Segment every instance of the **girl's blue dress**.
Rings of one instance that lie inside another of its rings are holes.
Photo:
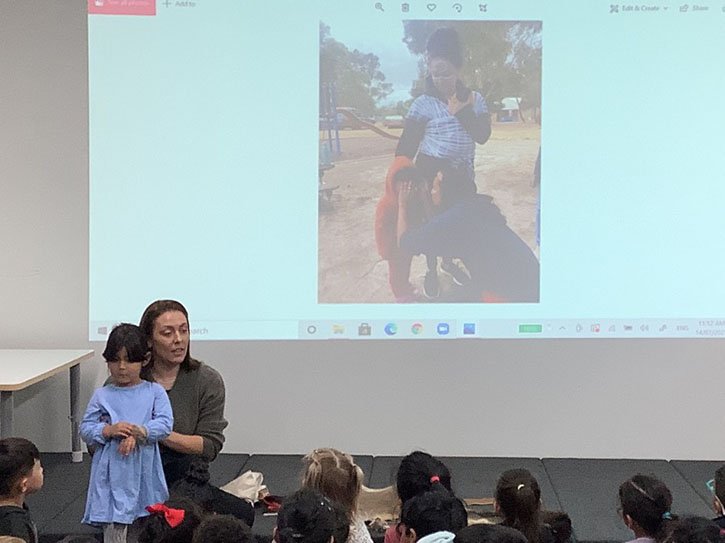
[[[89,524],[106,523],[116,523],[131,524],[136,518],[147,515],[146,506],[167,500],[168,493],[159,450],[158,441],[167,438],[171,434],[173,423],[173,413],[166,391],[156,383],[144,381],[131,387],[120,387],[110,384],[96,390],[89,403],[80,427],[80,435],[88,445],[97,447],[93,458],[85,513],[82,522]],[[137,442],[136,448],[127,456],[121,455],[118,450],[120,439],[105,439],[101,433],[105,425],[126,422],[145,427],[148,435],[146,442]]]

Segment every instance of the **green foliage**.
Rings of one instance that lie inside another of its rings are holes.
[[[351,50],[344,44],[336,40],[330,36],[330,27],[320,22],[320,88],[327,84],[334,84],[337,95],[337,106],[343,106],[354,107],[365,114],[371,115],[375,113],[378,103],[389,95],[392,91],[392,85],[385,81],[385,76],[380,69],[379,57],[372,53],[365,53],[355,49]]]

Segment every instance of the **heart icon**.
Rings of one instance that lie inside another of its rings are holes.
[[[430,3],[426,6],[428,10],[432,12],[433,11],[436,9],[437,5],[438,4],[432,3]]]

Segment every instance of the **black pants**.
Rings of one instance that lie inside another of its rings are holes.
[[[163,447],[161,453],[162,462],[167,484],[171,494],[185,496],[195,501],[208,511],[219,514],[229,514],[241,520],[251,527],[253,524],[255,515],[253,506],[248,502],[224,491],[214,486],[209,483],[208,463],[198,456],[179,453]]]

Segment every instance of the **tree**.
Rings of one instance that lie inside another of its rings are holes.
[[[385,81],[385,76],[380,69],[379,59],[375,54],[362,52],[356,49],[350,51],[347,46],[331,37],[330,32],[330,27],[320,22],[320,89],[333,84],[336,91],[336,101],[338,105],[354,107],[366,114],[374,114],[378,103],[389,95],[392,91],[392,85]]]

